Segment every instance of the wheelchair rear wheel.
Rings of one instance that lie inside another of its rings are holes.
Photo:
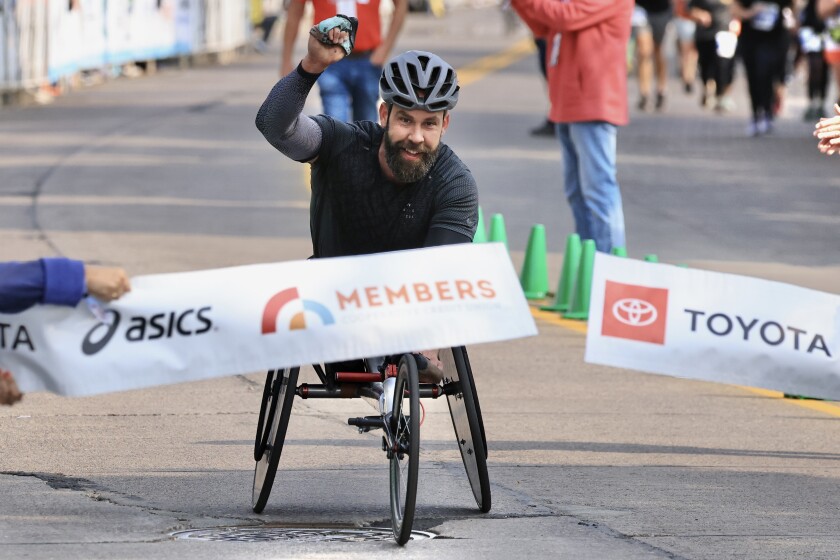
[[[486,513],[491,509],[491,494],[487,461],[488,452],[480,408],[466,349],[462,347],[440,350],[440,356],[444,373],[444,391],[446,395],[455,432],[462,459],[473,494],[480,511]]]

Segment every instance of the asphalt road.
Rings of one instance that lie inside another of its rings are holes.
[[[424,425],[416,528],[439,536],[397,549],[393,542],[219,542],[173,538],[175,531],[247,526],[274,527],[388,527],[387,466],[376,435],[359,435],[345,425],[347,417],[369,413],[358,401],[297,401],[275,489],[263,516],[251,512],[252,444],[263,375],[258,372],[219,380],[77,399],[32,393],[17,407],[0,409],[0,558],[367,558],[378,553],[410,558],[720,559],[838,558],[840,406],[821,402],[784,400],[765,392],[583,364],[583,333],[542,318],[538,337],[470,349],[489,442],[493,509],[482,515],[474,507],[443,402],[432,402]],[[276,78],[277,51],[265,56],[248,55],[227,66],[175,70],[78,90],[46,106],[0,108],[0,259],[21,259],[57,254],[125,267],[134,275],[306,258],[309,254],[306,168],[286,160],[265,143],[252,124],[257,108]],[[770,278],[840,294],[840,185],[837,162],[817,155],[809,124],[798,121],[803,102],[796,87],[773,137],[745,139],[746,101],[742,93],[735,114],[719,117],[704,113],[674,85],[664,114],[636,114],[619,136],[619,162],[631,257],[655,252],[664,261]],[[446,139],[478,177],[484,214],[503,213],[514,262],[519,265],[531,226],[542,222],[548,230],[552,280],[557,277],[563,240],[573,227],[561,192],[559,148],[552,141],[527,135],[546,110],[544,90],[523,29],[506,34],[499,12],[494,9],[454,12],[441,21],[413,14],[399,47],[433,49],[460,69],[465,88]],[[319,110],[315,95],[308,110]]]

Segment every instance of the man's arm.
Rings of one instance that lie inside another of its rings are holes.
[[[301,113],[308,95],[320,74],[330,65],[344,58],[346,54],[341,44],[350,38],[350,34],[336,27],[328,31],[327,36],[333,43],[328,45],[322,42],[311,33],[308,40],[307,53],[296,69],[277,82],[260,108],[256,118],[256,126],[272,146],[293,160],[314,162],[321,147],[322,137],[321,129],[314,120]]]
[[[434,227],[429,230],[424,243],[424,247],[429,247],[447,245],[451,244],[470,243],[474,239],[463,233],[439,227]]]
[[[384,39],[371,55],[370,62],[377,66],[383,66],[387,60],[390,53],[403,26],[408,10],[408,0],[394,0],[394,10]]]
[[[256,126],[270,144],[289,158],[299,162],[313,161],[319,152],[322,140],[322,133],[320,128],[312,118],[302,114],[306,99],[319,74],[307,73],[300,64],[296,69],[280,80],[272,89],[260,108],[256,118]]]
[[[544,22],[545,27],[552,32],[569,32],[589,28],[621,13],[627,9],[625,1],[613,0],[571,0],[564,2],[558,2],[554,0],[512,0],[512,5],[535,32],[538,31],[531,25],[540,22]]]
[[[64,305],[75,305],[84,295],[84,265],[79,261],[60,258],[51,258],[33,261],[0,263],[0,313],[18,313],[40,303]]]
[[[0,263],[0,313],[18,313],[38,304],[74,306],[88,293],[105,301],[116,299],[131,290],[127,274],[120,268],[88,266],[79,261],[65,258],[44,258],[36,261]]]
[[[425,247],[472,242],[477,227],[478,215],[478,201],[477,186],[474,178],[468,170],[451,179],[446,189],[441,189],[440,194],[435,202],[436,210],[432,217],[427,235],[424,243]]]

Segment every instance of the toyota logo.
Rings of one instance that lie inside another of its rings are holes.
[[[650,302],[636,298],[624,298],[615,302],[612,308],[612,314],[618,321],[626,325],[637,327],[642,327],[647,326],[655,322],[658,316],[656,308]]]

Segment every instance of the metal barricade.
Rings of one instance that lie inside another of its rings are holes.
[[[251,35],[250,0],[93,0],[0,0],[0,92],[13,92],[50,85],[81,71],[103,69],[138,61],[231,51],[248,43]]]

